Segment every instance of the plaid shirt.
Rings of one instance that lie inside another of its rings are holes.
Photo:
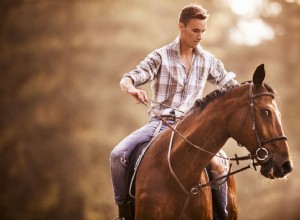
[[[197,99],[202,97],[203,90],[207,81],[218,86],[220,88],[238,83],[234,80],[235,74],[231,72],[227,73],[221,61],[217,59],[211,54],[203,50],[199,44],[194,50],[191,66],[188,74],[186,73],[186,69],[180,58],[180,44],[179,37],[177,37],[174,42],[152,52],[134,69],[128,73],[127,73],[122,77],[130,77],[133,81],[135,86],[137,87],[146,83],[150,82],[152,93],[152,99],[157,102],[152,102],[151,106],[155,111],[161,115],[169,115],[173,110],[158,103],[160,103],[179,109],[184,112],[189,110]],[[175,111],[176,116],[180,116],[182,112]],[[150,112],[150,116],[154,116],[154,114]]]

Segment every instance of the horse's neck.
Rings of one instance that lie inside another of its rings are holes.
[[[186,119],[179,124],[178,129],[189,141],[198,146],[203,150],[198,149],[187,142],[178,137],[174,141],[172,153],[171,155],[175,170],[181,177],[186,184],[190,184],[189,182],[192,181],[191,184],[193,184],[198,180],[201,170],[202,171],[212,158],[214,153],[215,154],[218,152],[229,138],[228,133],[226,129],[226,119],[223,113],[210,112],[207,108],[206,110],[198,114],[193,114],[189,115]],[[194,180],[190,177],[194,176]],[[212,153],[204,152],[208,151]]]

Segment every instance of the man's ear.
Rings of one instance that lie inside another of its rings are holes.
[[[185,27],[184,23],[180,22],[179,21],[178,26],[180,31],[182,31]]]

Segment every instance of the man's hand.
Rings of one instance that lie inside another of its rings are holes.
[[[132,79],[128,77],[124,77],[120,82],[120,86],[122,90],[123,91],[129,94],[135,98],[137,103],[149,102],[148,97],[145,91],[143,90],[137,89],[133,84],[133,83]]]
[[[134,87],[130,88],[127,91],[128,95],[129,94],[135,98],[137,103],[149,102],[147,101],[149,101],[146,93],[144,90],[141,90]]]

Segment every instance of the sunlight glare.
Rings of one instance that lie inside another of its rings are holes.
[[[239,44],[244,44],[248,46],[255,46],[259,44],[263,40],[272,40],[274,36],[274,32],[273,32],[272,28],[265,24],[262,20],[258,19],[250,19],[252,20],[246,19],[241,19],[239,20],[237,28],[233,29],[230,34],[231,39],[236,43]]]
[[[300,0],[285,0],[285,2],[290,3],[295,3],[300,4]]]
[[[238,15],[246,17],[254,17],[258,16],[259,12],[259,9],[262,8],[263,4],[262,0],[250,0],[252,1],[246,0],[228,0],[228,2],[232,10],[232,11]]]
[[[239,19],[237,25],[230,33],[230,37],[234,43],[239,44],[243,44],[249,46],[255,46],[259,44],[264,40],[272,40],[275,34],[272,28],[260,19],[260,15],[263,14],[271,16],[275,16],[281,12],[281,9],[279,5],[273,4],[272,7],[268,7],[271,5],[267,2],[262,0],[227,0],[227,2],[232,11],[239,16]]]

